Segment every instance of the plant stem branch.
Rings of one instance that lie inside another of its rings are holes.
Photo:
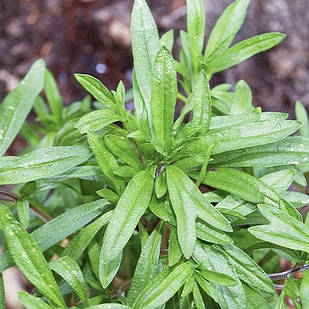
[[[290,275],[305,271],[305,270],[309,269],[309,264],[305,264],[303,265],[294,267],[289,270],[283,272],[271,274],[269,274],[267,275],[271,278],[269,279],[276,280],[287,279]]]

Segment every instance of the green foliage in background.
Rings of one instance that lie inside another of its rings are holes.
[[[97,78],[84,74],[76,74],[75,78],[96,101],[87,96],[81,101],[64,107],[54,78],[41,59],[35,62],[19,86],[4,99],[0,107],[0,220],[2,253],[0,257],[0,272],[15,265],[35,288],[32,294],[20,291],[19,299],[27,309],[75,308],[104,309],[178,309],[195,308],[249,309],[286,308],[285,301],[287,295],[297,308],[309,308],[309,221],[303,218],[297,209],[309,204],[307,180],[309,175],[309,120],[305,109],[300,102],[295,103],[297,120],[287,120],[288,115],[280,112],[264,112],[258,107],[254,107],[250,87],[245,81],[239,81],[231,91],[233,85],[221,84],[211,88],[209,82],[212,76],[280,43],[285,35],[278,33],[267,33],[232,44],[245,18],[249,0],[237,0],[227,7],[204,43],[206,19],[203,0],[187,0],[187,31],[180,31],[181,49],[178,61],[173,58],[174,35],[172,29],[161,37],[145,0],[135,0],[131,23],[132,47],[134,60],[133,87],[134,113],[125,109],[129,93],[122,82],[111,92]],[[29,145],[17,156],[4,156],[18,133]],[[292,265],[291,273],[304,270],[302,279],[278,274],[280,258],[289,259]],[[0,308],[5,308],[3,284],[0,293]],[[31,109],[36,116],[35,121],[25,121]],[[276,295],[275,288],[282,290],[281,295]],[[283,285],[279,280],[288,278]]]

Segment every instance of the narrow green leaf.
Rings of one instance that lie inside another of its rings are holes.
[[[114,99],[111,93],[99,80],[92,76],[87,74],[74,74],[74,75],[76,79],[89,93],[93,95],[94,98],[98,101],[103,104],[113,105]]]
[[[197,309],[206,309],[203,298],[202,297],[199,287],[197,283],[194,284],[193,293],[194,302],[195,304]]]
[[[241,62],[242,62],[256,54],[262,52],[271,48],[277,45],[285,38],[285,34],[275,33],[268,33],[259,35],[245,40],[238,43],[234,45],[222,54],[216,55],[209,61],[207,68],[207,73],[212,74],[216,73],[231,67]]]
[[[54,176],[60,174],[85,161],[90,157],[90,153],[87,148],[80,146],[65,146],[61,147],[52,147],[40,149],[18,157],[12,156],[0,157],[0,184],[14,184],[32,181],[33,180]]]
[[[126,302],[127,305],[132,306],[134,302],[137,297],[150,281],[154,279],[159,272],[159,257],[160,253],[161,237],[160,231],[162,224],[154,230],[148,239],[143,248],[140,256],[138,260],[137,264],[127,297]]]
[[[297,136],[289,137],[275,143],[271,144],[247,148],[239,151],[232,151],[220,155],[212,156],[213,159],[212,163],[218,166],[241,167],[248,167],[252,166],[259,167],[269,167],[294,164],[294,165],[303,164],[309,164],[309,139]]]
[[[216,283],[220,285],[227,286],[234,286],[238,284],[238,281],[234,279],[230,276],[223,273],[210,270],[202,268],[199,272],[200,275],[209,281],[212,282]]]
[[[209,84],[206,75],[204,71],[201,71],[198,77],[196,82],[193,87],[193,91],[191,100],[193,105],[193,118],[191,124],[194,126],[200,127],[200,132],[203,136],[208,130],[210,125],[211,115],[212,102]]]
[[[6,299],[4,285],[2,272],[0,275],[0,309],[5,309],[6,307]]]
[[[117,256],[111,260],[105,262],[102,258],[100,258],[99,265],[99,276],[100,282],[103,288],[107,288],[114,278],[120,266],[122,258],[122,251],[121,251],[118,256]]]
[[[25,308],[30,309],[35,309],[33,308],[40,309],[50,309],[54,308],[50,306],[49,305],[39,298],[29,294],[23,291],[19,291],[18,294],[19,299]],[[3,308],[5,308],[4,306]]]
[[[101,199],[94,202],[83,204],[72,209],[67,210],[66,212],[58,216],[31,233],[31,236],[33,239],[39,246],[42,251],[45,251],[49,248],[58,243],[67,237],[81,228],[89,222],[100,214],[105,208],[109,207],[108,203],[105,199]],[[0,257],[0,272],[2,272],[6,269],[14,265],[14,263],[9,251],[5,251]],[[54,233],[57,229],[58,233]]]
[[[217,299],[216,291],[213,285],[210,283],[197,273],[195,276],[196,281],[200,287],[204,290],[204,292],[212,298],[216,302],[218,302],[218,297]]]
[[[303,104],[299,101],[297,101],[295,107],[295,109],[296,119],[302,123],[301,127],[300,128],[300,132],[301,136],[308,138],[309,138],[309,117],[305,108]]]
[[[137,298],[133,306],[133,309],[143,308],[144,309],[154,309],[164,304],[183,286],[186,281],[188,277],[192,275],[193,271],[192,265],[190,261],[189,261],[176,267],[170,272],[162,272],[150,282]]]
[[[73,259],[68,256],[64,256],[50,263],[50,268],[54,271],[59,275],[74,289],[76,293],[83,303],[84,306],[89,304],[86,285],[84,280],[83,275],[79,266]]]
[[[177,89],[176,68],[173,57],[165,47],[162,47],[159,51],[155,59],[152,75],[151,109],[153,128],[153,143],[159,152],[164,152],[170,140],[172,133],[172,128],[174,120],[174,114],[177,96]]]
[[[188,278],[184,286],[181,294],[181,298],[187,297],[191,292],[192,294],[192,292],[194,288],[195,280],[194,275],[193,275],[189,278]]]
[[[61,122],[62,118],[63,107],[62,104],[62,99],[59,92],[56,82],[52,74],[49,70],[46,70],[45,75],[45,92],[48,103],[53,116],[55,117],[55,119],[58,123]]]
[[[249,86],[245,81],[241,80],[236,84],[234,98],[233,103],[231,109],[231,114],[239,114],[243,112],[248,111],[253,108],[252,103],[252,94],[251,90]]]
[[[104,140],[107,147],[114,155],[129,165],[133,167],[138,169],[140,167],[140,163],[137,151],[133,144],[128,138],[110,134],[105,136]]]
[[[6,238],[9,249],[17,266],[27,279],[41,291],[51,303],[55,304],[63,309],[65,306],[60,291],[49,267],[37,243],[33,239],[21,226],[14,218],[10,211],[4,206],[0,206],[0,212],[1,228]]]
[[[96,131],[100,130],[109,125],[115,122],[123,120],[121,116],[108,109],[104,109],[102,110],[97,110],[89,113],[79,119],[75,126],[81,133],[86,133],[89,131]]]
[[[98,164],[110,183],[117,192],[120,193],[124,184],[121,181],[117,180],[114,174],[114,171],[119,168],[119,164],[118,163],[112,154],[109,152],[104,143],[95,133],[89,131],[87,134],[88,138],[88,142],[97,160]]]
[[[222,252],[228,256],[229,260],[234,267],[236,271],[239,278],[250,286],[255,288],[258,290],[263,291],[267,293],[274,293],[274,288],[273,283],[261,267],[251,258],[243,251],[234,245],[229,245],[225,246],[222,246]]]
[[[216,24],[211,32],[207,45],[205,56],[208,61],[216,54],[220,55],[227,50],[227,49],[233,41],[240,28],[242,25],[246,15],[247,10],[250,0],[237,0],[227,7],[223,13],[218,20]]]
[[[304,308],[308,308],[309,306],[309,272],[308,270],[303,273],[301,285],[300,290],[300,295],[303,307]]]
[[[234,115],[218,116],[213,116],[211,119],[210,128],[208,129],[212,130],[237,125],[243,123],[251,123],[256,121],[260,118],[263,113],[261,113],[261,108],[256,108],[249,112],[248,111],[238,114]]]
[[[99,244],[95,241],[93,241],[89,247],[88,250],[88,255],[90,262],[92,271],[99,280],[99,262],[100,252],[100,248]]]
[[[205,268],[207,269],[225,274],[235,279],[239,283],[232,287],[228,287],[220,285],[214,283],[219,304],[221,308],[226,309],[247,309],[246,303],[246,299],[244,291],[240,281],[234,268],[229,262],[225,254],[224,254],[213,246],[208,246],[197,242],[193,255],[194,260]]]
[[[117,205],[104,235],[103,244],[101,251],[101,256],[100,260],[105,263],[114,259],[118,256],[127,242],[130,238],[141,217],[148,207],[153,191],[154,181],[148,170],[140,172],[132,178],[128,184]]]
[[[232,238],[231,238],[224,232],[215,228],[207,223],[197,219],[196,224],[196,230],[197,236],[198,238],[207,242],[218,244],[229,244],[233,242]]]
[[[21,199],[17,201],[17,211],[19,220],[21,224],[24,228],[27,228],[29,224],[30,211],[29,202],[29,201]]]
[[[145,101],[141,93],[136,77],[135,71],[133,69],[132,79],[134,98],[134,102],[135,114],[140,134],[146,142],[150,142],[151,138],[151,130],[148,115],[148,111],[146,107]]]
[[[151,96],[151,85],[152,67],[156,56],[161,44],[160,43],[157,27],[145,0],[135,0],[134,3],[131,19],[131,27],[132,49],[134,64],[134,69],[138,86],[144,100],[149,120],[151,120],[150,100]]]
[[[167,191],[166,175],[165,171],[164,171],[160,173],[156,180],[155,185],[155,191],[157,198],[160,198],[164,196]]]
[[[37,60],[32,66],[25,77],[15,89],[4,98],[0,108],[0,157],[4,154],[11,144],[20,130],[32,107],[38,94],[42,91],[44,84],[45,64],[43,60]]]
[[[268,205],[258,205],[258,207],[263,216],[270,222],[268,225],[262,225],[249,228],[249,232],[258,238],[290,249],[300,250],[309,253],[309,233],[308,229],[305,224],[300,222],[291,216],[275,208]]]
[[[190,191],[193,187],[198,190],[194,185],[190,179],[178,168],[174,166],[170,166],[166,168],[167,174],[167,183],[169,195],[173,209],[175,213],[177,222],[177,230],[178,238],[182,251],[186,258],[190,257],[193,251],[195,245],[196,239],[195,222],[197,215],[197,211],[196,204],[192,199],[190,195]]]
[[[299,122],[288,120],[283,121],[266,121],[243,124],[236,126],[219,129],[210,131],[206,136],[198,138],[184,145],[183,153],[192,155],[192,153],[197,154],[204,150],[208,146],[213,144],[212,154],[217,154],[233,150],[243,149],[244,148],[272,143],[284,138],[295,132],[299,127]]]
[[[161,45],[166,47],[171,54],[174,44],[174,30],[172,29],[164,33],[160,39]]]
[[[65,256],[69,256],[70,257],[75,261],[77,261],[86,249],[94,237],[104,225],[108,223],[110,219],[113,212],[112,210],[106,213],[87,226],[80,230],[77,235],[73,238],[61,253],[61,257]]]
[[[203,47],[204,43],[205,23],[206,16],[205,11],[204,4],[203,0],[187,0],[187,29],[189,38],[191,57],[195,73],[196,71],[196,74],[198,70],[199,60]]]
[[[175,228],[171,228],[170,231],[169,243],[168,250],[168,264],[169,266],[173,266],[179,262],[182,256],[182,252],[181,249],[177,236],[177,231]]]
[[[254,203],[263,203],[265,198],[261,189],[265,186],[261,181],[254,177],[241,171],[233,169],[225,168],[220,168],[215,171],[208,171],[203,181],[203,183],[212,187],[229,192],[238,196],[247,201]]]

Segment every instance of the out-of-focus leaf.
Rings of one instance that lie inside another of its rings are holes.
[[[49,70],[46,70],[45,77],[45,92],[48,103],[52,114],[55,118],[55,119],[58,123],[61,122],[62,118],[63,107],[62,104],[62,99],[59,92],[56,82],[53,76]]]
[[[45,64],[43,60],[37,60],[32,66],[25,77],[15,89],[5,97],[1,104],[0,111],[0,157],[4,154],[11,144],[20,130],[32,107],[38,94],[42,91],[44,84]]]
[[[17,156],[8,156],[0,158],[0,184],[14,184],[32,181],[37,179],[49,177],[57,175],[69,170],[75,166],[80,164],[87,160],[90,156],[90,152],[87,148],[80,146],[63,146],[61,147],[52,147],[39,149],[19,157]]]
[[[303,273],[301,285],[300,290],[300,295],[303,307],[304,308],[305,308],[309,307],[309,272],[308,270]]]
[[[10,252],[12,255],[15,262],[19,269],[29,281],[33,284],[45,295],[49,302],[63,308],[65,307],[60,291],[49,267],[37,243],[33,239],[21,226],[6,207],[1,205],[0,208],[0,214],[1,228],[5,236]]]
[[[170,30],[164,33],[160,39],[161,43],[161,45],[166,47],[169,51],[171,54],[174,44],[174,33],[173,29]]]
[[[25,308],[30,309],[35,309],[33,308],[40,309],[50,309],[54,308],[52,307],[39,298],[38,298],[23,291],[19,291],[18,294],[19,299]],[[6,306],[2,307],[5,308],[5,307]]]
[[[295,112],[297,120],[301,122],[302,124],[300,128],[300,132],[301,136],[308,138],[309,138],[309,117],[305,108],[300,101],[297,101],[296,104],[295,108]]]

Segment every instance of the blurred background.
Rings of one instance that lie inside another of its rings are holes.
[[[14,88],[29,68],[32,62],[43,57],[56,78],[66,105],[87,95],[74,79],[73,73],[79,72],[94,75],[109,87],[115,88],[119,80],[123,80],[127,88],[131,87],[131,79],[132,57],[130,43],[130,16],[133,0],[0,0],[0,101]],[[266,32],[275,31],[286,33],[287,37],[278,47],[258,55],[235,67],[217,75],[212,80],[212,86],[222,82],[235,83],[240,79],[245,79],[253,90],[255,105],[262,106],[264,110],[289,112],[294,118],[294,104],[298,98],[308,109],[309,100],[309,0],[258,0],[251,3],[246,21],[235,41]],[[179,45],[179,30],[186,28],[186,13],[185,0],[147,0],[150,6],[161,34],[170,29],[175,29],[176,43],[173,52],[178,59]],[[11,268],[5,276],[10,308],[20,308],[14,295],[16,289],[21,290],[25,282],[15,270]],[[233,1],[221,0],[205,0],[207,12],[207,28],[206,35],[208,35],[216,20],[226,6]]]

